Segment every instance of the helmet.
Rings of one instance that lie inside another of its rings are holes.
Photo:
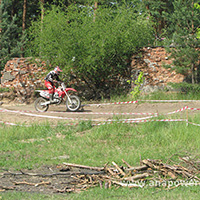
[[[58,67],[60,66],[56,66],[54,70],[55,73],[58,74],[63,71]]]

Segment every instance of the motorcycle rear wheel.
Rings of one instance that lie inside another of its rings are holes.
[[[66,103],[67,110],[73,112],[78,111],[81,106],[81,102],[78,96],[74,95],[72,95],[70,96],[71,102],[71,104],[67,98]]]
[[[35,109],[40,112],[46,112],[48,110],[49,106],[50,105],[41,105],[41,104],[46,102],[46,100],[44,98],[40,97],[36,99],[35,104]]]

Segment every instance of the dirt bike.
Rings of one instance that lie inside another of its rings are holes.
[[[66,97],[66,106],[68,111],[70,111],[74,112],[79,110],[81,106],[81,102],[79,97],[75,95],[71,95],[70,96],[69,91],[77,92],[78,91],[72,88],[66,88],[65,84],[63,83],[61,83],[59,87],[55,89],[53,98],[53,102],[50,102],[49,90],[36,90],[36,92],[39,92],[40,97],[35,100],[35,109],[38,111],[42,112],[46,112],[51,104],[55,104],[58,105],[62,103],[64,99],[65,95]]]

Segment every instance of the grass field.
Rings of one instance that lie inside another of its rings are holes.
[[[189,155],[199,157],[200,153],[200,129],[198,126],[188,125],[184,122],[152,122],[136,124],[128,124],[116,123],[99,126],[93,126],[88,122],[81,122],[76,126],[65,126],[61,123],[54,127],[47,123],[39,126],[35,124],[30,127],[0,125],[0,173],[6,170],[34,169],[44,165],[58,165],[66,162],[92,166],[104,166],[107,162],[111,163],[113,161],[123,166],[122,158],[133,166],[138,166],[141,159],[161,159],[165,163],[172,155],[177,154],[182,156]],[[20,200],[25,199],[110,199],[189,199],[199,199],[200,193],[200,186],[182,186],[169,191],[160,188],[152,187],[146,187],[141,189],[117,188],[113,186],[109,189],[102,189],[99,187],[94,188],[75,194],[57,194],[53,195],[32,193],[19,192],[15,191],[0,192],[0,199]],[[200,124],[200,115],[192,116],[191,121]],[[60,156],[65,156],[65,159],[60,159]]]
[[[171,122],[154,122],[136,125],[124,124],[111,124],[92,127],[90,122],[81,122],[78,126],[74,127],[63,126],[62,124],[52,128],[48,123],[41,126],[34,125],[31,127],[16,127],[0,126],[0,132],[1,156],[0,163],[1,169],[11,169],[15,170],[24,169],[33,169],[43,165],[61,164],[63,162],[67,162],[93,166],[104,166],[105,163],[114,161],[120,165],[124,159],[133,166],[138,166],[140,159],[161,159],[165,162],[171,156],[176,153],[183,155],[192,155],[197,156],[200,152],[200,135],[199,127],[190,125],[188,126],[183,122],[169,123]],[[196,199],[200,193],[199,186],[191,187],[180,187],[169,192],[160,190],[155,188],[133,189],[119,188],[120,189],[113,188],[108,190],[104,189],[96,188],[78,194],[60,195],[48,196],[48,195],[11,192],[5,192],[0,195],[3,199],[32,199],[95,199],[117,199],[155,199],[175,199]],[[58,156],[67,156],[68,160],[60,160]]]

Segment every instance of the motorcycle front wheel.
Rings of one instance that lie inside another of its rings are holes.
[[[71,104],[68,98],[66,101],[66,104],[67,110],[73,112],[78,111],[81,105],[81,102],[78,96],[74,95],[72,95],[70,96]]]
[[[46,112],[48,110],[49,106],[50,105],[41,105],[47,101],[43,98],[41,97],[40,97],[36,99],[35,104],[35,109],[40,112]]]

